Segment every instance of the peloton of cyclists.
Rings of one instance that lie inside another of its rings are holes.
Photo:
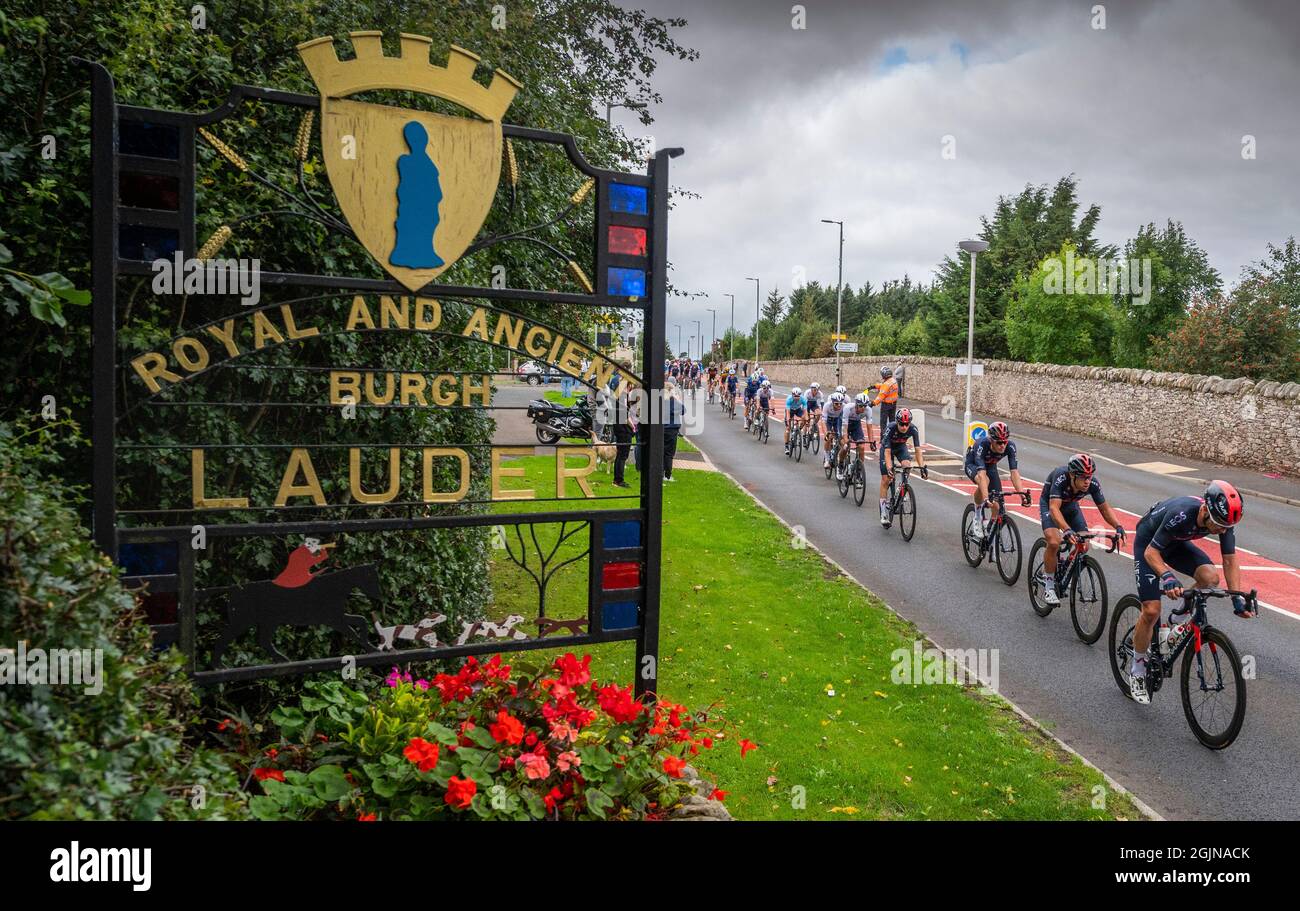
[[[883,429],[879,451],[879,466],[881,477],[879,494],[880,498],[880,516],[882,526],[889,527],[892,518],[887,497],[889,483],[893,480],[895,467],[910,468],[912,454],[908,446],[908,439],[912,441],[922,478],[927,480],[929,472],[924,463],[924,455],[919,442],[919,433],[913,424],[910,409],[904,408],[897,411],[895,419]]]
[[[1003,492],[997,463],[1003,458],[1007,459],[1012,484],[1016,493],[1020,495],[1025,506],[1031,505],[1032,495],[1022,485],[1014,442],[1010,441],[1009,429],[1006,423],[999,421],[990,426],[987,433],[975,441],[967,450],[964,462],[964,473],[976,485],[972,495],[977,511],[991,493],[999,495]],[[997,519],[999,512],[999,502],[995,499],[990,503],[990,523]],[[977,540],[983,538],[985,529],[977,520],[972,531]]]
[[[1129,669],[1131,694],[1135,702],[1149,705],[1150,695],[1147,685],[1147,662],[1151,640],[1160,618],[1160,597],[1181,598],[1184,588],[1174,571],[1193,577],[1196,588],[1218,588],[1220,577],[1211,558],[1192,542],[1212,534],[1219,535],[1223,569],[1228,589],[1241,590],[1240,570],[1235,548],[1235,527],[1242,519],[1244,506],[1241,496],[1231,484],[1215,479],[1206,488],[1202,497],[1187,496],[1170,498],[1156,503],[1138,523],[1134,537],[1134,564],[1139,598],[1142,602],[1142,611],[1133,631],[1133,657]],[[1232,603],[1236,616],[1252,619],[1255,615],[1241,596],[1233,596]]]
[[[1103,495],[1096,473],[1095,461],[1086,453],[1078,453],[1071,457],[1066,465],[1056,468],[1048,475],[1040,495],[1040,521],[1046,543],[1044,562],[1045,577],[1043,598],[1046,603],[1056,605],[1060,603],[1055,587],[1055,576],[1061,544],[1076,544],[1080,552],[1088,550],[1088,540],[1075,541],[1075,535],[1087,532],[1088,526],[1078,502],[1089,495],[1104,519],[1122,540],[1126,535],[1122,524]]]

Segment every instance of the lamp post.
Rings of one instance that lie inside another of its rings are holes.
[[[756,320],[754,333],[755,335],[755,349],[754,362],[756,367],[759,361],[759,321],[761,317],[759,300],[760,288],[759,279],[754,277],[746,277],[746,281],[754,281],[756,285]]]
[[[971,418],[971,399],[973,368],[973,341],[975,310],[976,260],[978,254],[987,250],[989,246],[988,241],[974,240],[959,241],[959,247],[970,254],[971,264],[968,321],[968,343],[967,376],[965,400],[964,433],[969,437]]]
[[[714,308],[706,308],[707,312],[709,312],[713,315],[712,320],[710,355],[712,359],[713,353],[713,348],[716,344],[716,318],[717,310]]]
[[[698,341],[699,345],[698,357],[695,359],[698,361],[703,361],[703,351],[702,338],[701,321],[696,319],[697,332],[695,337]]]
[[[723,296],[729,296],[731,303],[730,327],[729,332],[730,336],[729,351],[729,360],[734,363],[734,342],[735,338],[734,331],[734,326],[735,294],[728,293]]]
[[[613,108],[623,108],[631,110],[646,110],[647,104],[637,102],[623,103],[615,103],[607,102],[606,107],[606,122],[608,127],[611,123],[611,114]]]
[[[841,355],[839,345],[842,333],[841,319],[842,309],[842,276],[843,254],[843,221],[839,221],[827,219],[821,219],[823,223],[839,225],[839,265],[837,289],[837,308],[836,341],[835,349],[836,353],[836,372],[837,384],[842,383]]]
[[[673,324],[678,331],[678,335],[679,343],[674,353],[674,359],[680,357],[681,351],[681,324]]]

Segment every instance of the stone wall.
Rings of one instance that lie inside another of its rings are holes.
[[[1068,366],[985,360],[983,376],[972,380],[972,416],[1024,421],[1109,440],[1153,448],[1172,455],[1252,469],[1296,474],[1300,469],[1300,385],[1120,368]],[[939,405],[951,401],[959,419],[964,407],[966,378],[955,375],[958,359],[916,356],[894,357],[849,357],[843,360],[844,383],[853,393],[879,381],[879,366],[905,364],[904,397]],[[804,385],[814,380],[834,386],[834,358],[828,359],[775,361],[761,364],[774,382]]]

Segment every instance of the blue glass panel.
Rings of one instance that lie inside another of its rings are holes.
[[[603,545],[606,549],[617,548],[636,547],[641,545],[641,523],[637,519],[605,523],[603,534]]]
[[[149,262],[161,258],[171,258],[175,253],[179,245],[179,233],[174,229],[142,225],[120,225],[119,230],[119,258]]]
[[[120,154],[141,156],[175,160],[179,158],[179,130],[176,126],[122,119],[118,126],[118,150]]]
[[[634,601],[626,601],[604,604],[602,612],[602,625],[604,630],[611,630],[635,628],[639,625],[639,604]]]
[[[644,270],[610,267],[608,271],[608,294],[612,296],[635,297],[645,297],[646,274]]]
[[[609,200],[611,212],[638,214],[644,215],[648,213],[648,188],[612,182],[609,186]]]
[[[163,575],[176,573],[178,569],[178,545],[174,540],[164,542],[124,542],[119,545],[118,563],[122,566],[126,575]]]

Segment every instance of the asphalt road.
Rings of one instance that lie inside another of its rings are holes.
[[[1262,611],[1256,620],[1237,619],[1223,601],[1211,602],[1211,621],[1226,631],[1243,655],[1254,658],[1257,678],[1248,682],[1247,716],[1240,738],[1227,750],[1211,751],[1197,743],[1185,720],[1175,676],[1145,708],[1121,695],[1108,667],[1105,636],[1094,646],[1083,644],[1073,633],[1067,604],[1042,620],[1030,610],[1024,572],[1014,587],[1005,587],[989,563],[972,570],[961,556],[959,520],[968,496],[944,484],[941,474],[964,481],[959,465],[935,470],[928,483],[913,473],[919,525],[911,543],[879,526],[876,466],[869,465],[867,500],[859,509],[822,472],[820,456],[797,464],[784,457],[778,425],[766,447],[742,431],[741,418],[729,422],[716,406],[706,406],[695,442],[719,468],[729,473],[790,524],[804,526],[808,540],[839,563],[945,649],[998,648],[1000,691],[1164,816],[1173,819],[1300,819],[1300,614],[1288,608]],[[1282,567],[1252,574],[1251,579],[1269,578],[1284,596],[1300,562],[1300,507],[1247,497],[1247,520],[1239,530],[1238,543]],[[1098,474],[1109,502],[1139,515],[1161,498],[1198,493],[1192,482],[1102,460]],[[1017,440],[1022,474],[1039,482],[1069,456],[1061,446]],[[1130,557],[1101,555],[1112,607],[1122,595],[1135,591]],[[963,450],[961,421],[945,421],[927,409],[927,442],[956,453]],[[1041,532],[1036,520],[1018,519],[1025,555]],[[1077,448],[1099,451],[1098,441],[1079,437]]]

